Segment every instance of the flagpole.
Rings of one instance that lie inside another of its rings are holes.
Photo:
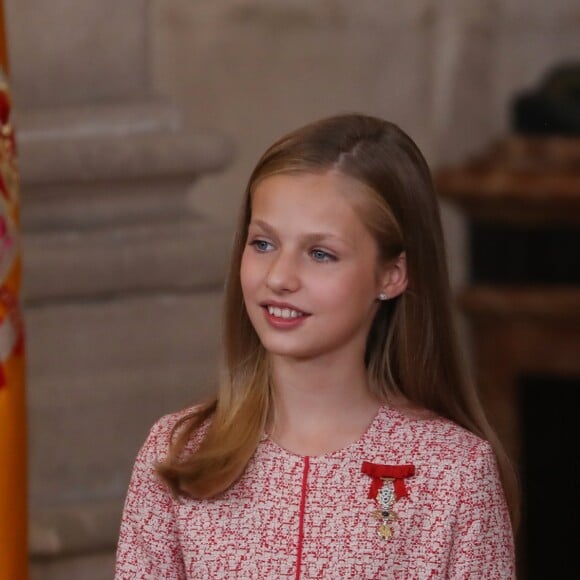
[[[8,84],[8,54],[3,1],[0,0],[0,65],[1,69],[0,88],[0,580],[28,580],[27,505],[27,440],[26,417],[24,331],[20,306],[21,268],[19,218],[19,184],[14,133],[10,121],[11,102]]]

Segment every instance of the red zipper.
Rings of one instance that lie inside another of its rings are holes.
[[[296,573],[296,580],[300,580],[302,557],[304,534],[304,522],[307,488],[307,483],[309,468],[309,456],[305,456],[301,491],[301,496],[299,517],[298,543]]]

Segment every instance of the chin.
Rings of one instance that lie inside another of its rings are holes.
[[[304,339],[298,341],[298,337],[281,336],[269,336],[269,333],[258,334],[261,344],[267,353],[278,356],[284,356],[294,358],[309,358],[314,354],[315,350],[305,343]]]
[[[297,346],[275,344],[273,341],[262,341],[262,344],[267,353],[272,355],[284,357],[300,359],[311,358],[314,354],[307,349],[305,349],[303,345],[299,347]]]

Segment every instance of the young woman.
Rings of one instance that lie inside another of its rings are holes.
[[[267,579],[292,578],[454,578],[501,579],[515,577],[511,514],[515,518],[516,498],[513,473],[479,405],[474,388],[464,375],[453,329],[448,277],[438,206],[428,166],[414,142],[395,125],[374,117],[349,114],[323,119],[282,137],[263,154],[250,178],[239,222],[226,292],[223,373],[217,397],[211,402],[161,418],[153,427],[136,460],[124,510],[117,556],[116,578],[214,578]]]

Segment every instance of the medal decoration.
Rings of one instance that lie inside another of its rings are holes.
[[[393,523],[398,517],[393,508],[394,504],[403,497],[409,497],[405,484],[404,479],[415,474],[415,465],[383,465],[364,461],[362,465],[361,471],[372,478],[368,497],[376,501],[377,508],[373,513],[374,518],[380,522],[377,534],[382,540],[389,540],[393,535]]]

